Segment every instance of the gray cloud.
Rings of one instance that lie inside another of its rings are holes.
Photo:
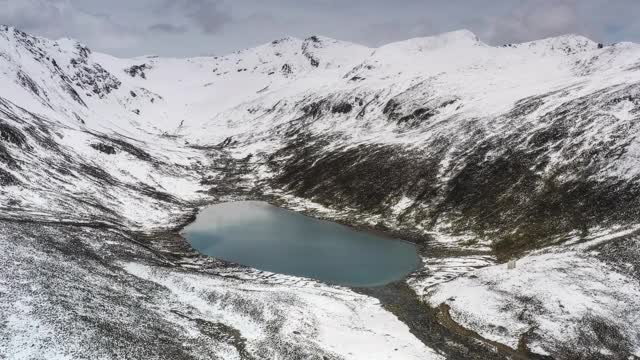
[[[184,33],[187,31],[187,27],[165,23],[158,23],[152,25],[148,27],[148,29],[154,32],[168,33],[173,34],[179,34]]]
[[[96,14],[85,12],[77,8],[68,0],[0,0],[0,23],[17,27],[25,31],[55,39],[62,37],[72,37],[91,44],[98,44],[101,48],[114,50],[126,48],[136,44],[135,31],[125,25],[113,21],[109,14]]]
[[[204,0],[189,0],[189,4],[186,8],[188,17],[194,20],[201,28],[206,33],[211,34],[219,32],[225,24],[231,21],[230,15],[224,12],[219,9],[220,5],[218,1]]]
[[[0,0],[0,23],[17,26],[26,31],[53,38],[65,36],[77,38],[96,50],[127,56],[155,53],[160,55],[185,56],[226,53],[286,36],[306,37],[315,34],[376,46],[389,42],[464,28],[474,31],[483,41],[492,44],[525,41],[568,33],[579,33],[598,41],[609,43],[626,40],[640,42],[640,23],[635,19],[640,12],[640,0],[491,0],[481,1],[453,0],[309,0],[109,0]]]
[[[506,16],[494,17],[487,20],[487,24],[482,28],[484,37],[492,43],[505,43],[532,40],[569,33],[584,33],[588,30],[580,22],[578,4],[575,0],[536,0],[527,2],[522,2],[511,10]]]
[[[32,28],[49,27],[63,21],[65,16],[59,4],[55,2],[40,0],[25,1],[20,3],[12,1],[5,0],[0,2],[0,6],[3,10],[0,13],[0,19],[3,23],[16,24],[26,28]]]
[[[166,13],[181,14],[197,28],[207,34],[215,34],[222,30],[225,25],[232,21],[230,14],[222,9],[223,5],[222,1],[218,0],[164,0],[160,5],[158,9],[160,13]]]

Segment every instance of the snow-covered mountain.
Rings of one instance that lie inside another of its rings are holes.
[[[503,357],[640,356],[640,248],[635,236],[640,200],[640,44],[601,45],[576,34],[493,48],[465,30],[371,48],[318,36],[303,39],[287,38],[224,56],[177,59],[146,57],[122,59],[94,52],[72,39],[48,40],[0,26],[0,251],[0,315],[0,350],[11,358],[121,356],[126,353],[161,358],[331,358],[376,358]],[[420,245],[424,264],[393,296],[377,293],[367,295],[306,280],[261,273],[197,255],[176,233],[202,204],[247,198],[264,199],[288,208],[409,239]],[[411,292],[431,306],[420,324],[403,311],[411,301],[392,302]],[[515,270],[506,271],[503,262],[520,257]]]

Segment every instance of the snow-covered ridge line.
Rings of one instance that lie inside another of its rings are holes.
[[[241,49],[229,54],[225,54],[187,58],[171,58],[176,60],[185,59],[213,58],[244,54],[260,48],[271,46],[292,46],[296,48],[304,48],[310,43],[316,43],[325,46],[335,44],[346,44],[359,47],[366,48],[373,52],[379,49],[390,48],[414,48],[421,52],[451,46],[457,47],[464,46],[472,46],[518,48],[527,48],[540,51],[542,50],[557,51],[561,53],[572,53],[591,50],[604,47],[605,46],[579,34],[566,34],[520,43],[510,43],[502,45],[489,45],[481,41],[477,35],[466,29],[462,29],[433,35],[419,37],[383,44],[376,48],[367,47],[356,43],[346,42],[325,36],[315,35],[302,39],[295,37],[285,37],[251,48]],[[73,38],[62,38],[55,40],[50,40],[44,37],[29,35],[12,26],[0,25],[1,32],[25,35],[33,39],[61,44],[67,43],[75,46],[88,47]],[[152,54],[137,56],[130,59],[161,58]],[[621,44],[637,44],[630,42],[626,42]]]

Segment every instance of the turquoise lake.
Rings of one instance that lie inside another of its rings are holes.
[[[248,201],[217,204],[203,209],[192,224],[186,226],[182,233],[195,249],[204,254],[232,262],[271,272],[313,278],[327,283],[358,287],[378,286],[401,279],[417,268],[419,260],[415,246],[409,242],[377,236],[371,233],[359,231],[333,222],[319,220],[273,206],[263,202]]]

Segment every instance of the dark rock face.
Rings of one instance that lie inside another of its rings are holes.
[[[76,70],[70,79],[75,85],[96,95],[102,98],[121,86],[121,82],[97,63],[89,63],[89,58],[90,50],[78,44],[77,48],[78,56],[70,61],[72,66]]]
[[[151,155],[145,151],[138,147],[126,141],[119,138],[96,133],[90,133],[93,135],[103,140],[105,142],[100,144],[114,150],[115,154],[115,147],[141,160],[146,161],[151,161],[152,159]],[[93,147],[101,151],[101,150],[91,145]]]
[[[146,79],[146,75],[145,70],[151,69],[151,67],[147,64],[142,64],[140,65],[135,65],[125,69],[125,73],[126,73],[132,77],[138,77],[138,76],[144,79]]]
[[[67,92],[72,98],[73,100],[82,105],[86,107],[86,103],[84,101],[74,88],[66,82],[62,82],[60,86],[62,87],[63,91]],[[64,79],[68,79],[65,76]]]
[[[398,110],[400,109],[400,105],[396,100],[392,99],[389,99],[381,112],[389,118],[389,120],[395,121],[400,114],[399,114]]]
[[[105,171],[97,166],[83,163],[84,164],[80,164],[79,169],[82,174],[86,175],[95,181],[102,182],[106,183],[107,185],[112,186],[116,185],[118,182],[115,178]]]
[[[0,186],[18,185],[20,182],[15,176],[6,170],[0,168]]]
[[[439,101],[433,101],[433,104],[415,104],[411,98],[406,99],[403,93],[396,97],[389,99],[385,104],[382,110],[383,115],[385,115],[389,121],[400,125],[404,128],[416,128],[429,123],[428,120],[440,113],[440,110],[459,101],[456,99],[443,99]],[[462,107],[462,104],[458,104],[458,107]]]
[[[332,113],[340,113],[344,114],[349,113],[352,111],[353,107],[350,103],[346,102],[342,102],[337,104],[333,105],[331,109]]]
[[[302,111],[306,117],[316,118],[320,117],[323,113],[324,110],[328,108],[329,103],[325,100],[320,100],[322,101],[313,102],[302,107]]]
[[[135,186],[129,187],[133,190],[135,190],[147,196],[156,200],[171,203],[180,203],[180,200],[174,196],[165,192],[157,190],[157,189],[143,183],[139,183]]]
[[[51,71],[59,78],[59,85],[66,93],[70,94],[75,101],[86,106],[84,102],[74,87],[88,91],[87,96],[97,95],[101,98],[118,88],[121,84],[119,80],[113,76],[98,64],[90,60],[91,51],[86,47],[80,44],[75,44],[75,57],[71,59],[67,71],[71,68],[71,72],[65,72],[65,64],[61,65],[54,59],[48,56],[45,50],[42,49],[43,44],[41,39],[36,38],[16,30],[14,34],[18,43],[33,56],[33,59],[41,63],[49,65]],[[18,79],[22,85],[38,96],[47,96],[43,92],[27,74],[23,73],[18,73]]]
[[[20,84],[26,89],[27,89],[36,96],[40,97],[43,92],[44,94],[44,90],[41,89],[27,74],[22,71],[18,71],[18,79]]]
[[[437,114],[435,110],[428,108],[419,108],[415,110],[409,115],[403,116],[398,119],[397,122],[400,125],[406,125],[412,127],[414,127],[428,120]]]
[[[26,144],[26,138],[22,131],[16,127],[9,124],[1,120],[0,121],[0,140],[10,143],[19,147],[24,147]]]
[[[111,155],[116,153],[115,149],[113,146],[102,143],[93,143],[95,144],[90,144],[91,147],[103,153]]]
[[[292,74],[293,72],[292,67],[288,64],[284,64],[283,66],[282,64],[281,70],[282,74],[286,76]]]
[[[52,135],[53,135],[49,128],[42,122],[36,125],[30,125],[24,128],[25,133],[39,146],[43,149],[50,151],[60,152],[61,151],[60,147],[57,142],[53,139]],[[33,114],[34,118],[37,117]]]
[[[313,53],[312,49],[324,47],[321,41],[317,36],[311,36],[305,40],[302,46],[302,52],[304,56],[308,59],[312,67],[319,67],[320,61]]]
[[[11,155],[11,154],[7,149],[1,142],[0,144],[0,162],[1,162],[7,165],[6,166],[14,168],[18,167],[17,163],[16,162]]]
[[[20,169],[18,162],[12,154],[9,148],[13,148],[18,151],[30,150],[26,137],[22,131],[17,127],[10,124],[4,121],[0,120],[0,162],[5,164],[9,169]],[[15,183],[16,179],[9,173],[5,171],[3,174],[5,184]],[[10,113],[4,111],[0,108],[0,116]],[[10,115],[8,118],[11,119]]]

